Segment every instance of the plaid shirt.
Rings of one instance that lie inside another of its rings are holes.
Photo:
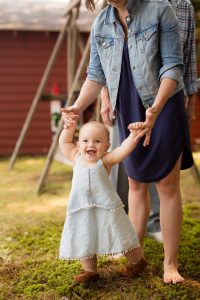
[[[184,92],[186,96],[196,93],[198,89],[197,86],[197,78],[196,55],[195,32],[195,23],[194,10],[193,6],[189,0],[169,0],[169,1],[173,8],[179,22],[179,26],[181,38],[183,45],[184,62],[185,66],[185,72],[183,77],[184,85]]]

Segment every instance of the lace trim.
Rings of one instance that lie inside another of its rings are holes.
[[[94,254],[90,256],[80,257],[71,258],[65,257],[63,257],[59,256],[59,259],[64,260],[70,260],[68,261],[77,260],[83,260],[90,259],[96,256],[113,256],[121,254],[123,255],[127,253],[128,252],[129,252],[134,249],[140,247],[140,244],[136,244],[138,245],[132,246],[126,250],[121,252],[112,253],[104,254],[96,254],[98,255]]]
[[[89,203],[89,204],[83,207],[76,209],[72,210],[68,210],[67,213],[69,215],[71,215],[81,210],[85,209],[89,209],[94,207],[103,208],[111,211],[114,212],[124,207],[124,205],[122,205],[116,208],[112,208],[106,207],[102,205],[98,205],[93,203]]]

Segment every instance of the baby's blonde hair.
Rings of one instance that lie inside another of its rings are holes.
[[[106,137],[107,135],[108,142],[109,140],[109,131],[105,125],[100,122],[94,121],[90,121],[86,123],[85,123],[81,128],[79,132],[79,137],[81,133],[81,132],[85,127],[90,126],[90,125],[95,127],[97,126],[102,129],[105,133]]]

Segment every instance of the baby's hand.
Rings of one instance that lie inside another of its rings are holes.
[[[132,123],[128,125],[128,129],[130,130],[131,134],[133,134],[135,138],[136,142],[137,141],[146,134],[149,129],[144,126],[144,122],[136,122]]]
[[[135,131],[141,129],[145,128],[144,127],[143,124],[145,123],[143,122],[133,122],[135,123],[130,123],[128,126],[128,128],[131,132],[132,130]]]
[[[64,128],[67,129],[71,127],[75,127],[77,126],[77,122],[80,115],[78,108],[74,106],[70,106],[66,108],[62,108],[61,110],[62,114],[62,118],[64,122]]]

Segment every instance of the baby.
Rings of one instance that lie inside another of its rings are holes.
[[[109,131],[103,124],[94,121],[87,123],[80,129],[78,142],[76,146],[73,142],[74,133],[76,128],[66,123],[63,116],[65,124],[59,140],[60,147],[65,157],[73,163],[73,172],[72,187],[67,207],[67,215],[62,234],[60,249],[60,258],[68,260],[80,260],[83,268],[84,272],[74,277],[75,283],[83,283],[97,280],[100,277],[97,269],[97,256],[102,255],[109,255],[124,254],[128,261],[124,268],[118,271],[124,276],[133,277],[138,275],[145,269],[146,265],[138,239],[132,226],[123,208],[123,204],[109,178],[109,174],[113,165],[122,161],[136,146],[139,139],[145,135],[147,129],[143,129],[143,122],[138,122],[131,125],[131,130],[128,137],[121,145],[110,152],[108,150],[110,145],[109,140]],[[67,114],[67,109],[63,109],[63,114]]]

